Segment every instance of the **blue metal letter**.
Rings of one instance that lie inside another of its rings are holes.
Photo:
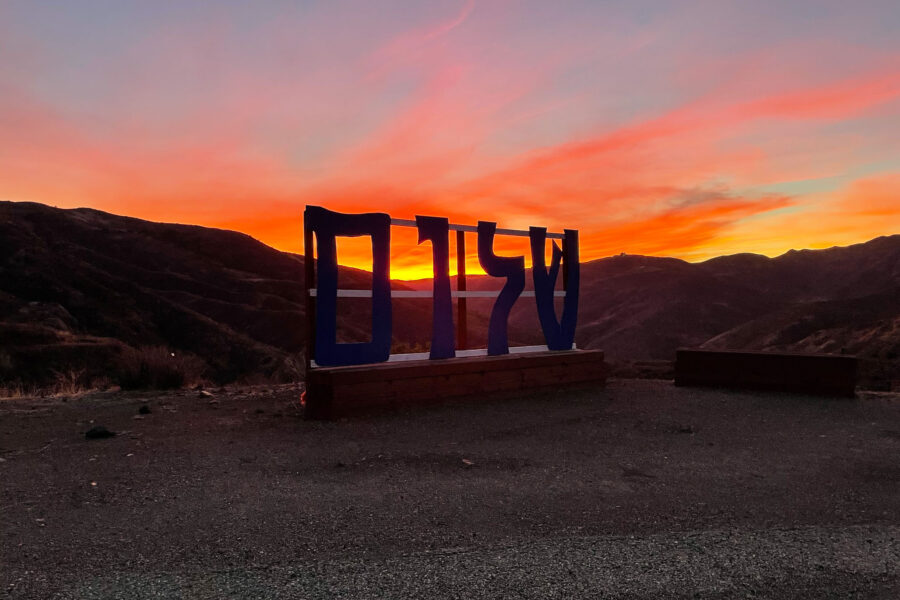
[[[508,316],[512,307],[524,288],[525,283],[524,266],[524,257],[501,257],[494,254],[493,249],[493,241],[496,230],[496,223],[479,221],[478,226],[478,254],[480,263],[487,273],[494,277],[506,277],[506,282],[493,306],[489,323],[488,336],[488,355],[508,354]]]
[[[550,350],[570,350],[574,341],[578,307],[579,285],[578,230],[565,230],[565,242],[566,246],[565,267],[567,274],[567,286],[561,321],[557,321],[554,305],[554,290],[563,253],[554,241],[550,270],[545,269],[544,247],[546,236],[546,228],[531,227],[529,231],[532,255],[532,269],[536,302],[538,314],[547,345]]]
[[[453,327],[452,306],[449,271],[449,222],[447,218],[416,216],[416,222],[419,234],[418,243],[431,239],[433,250],[433,312],[432,335],[430,354],[431,359],[455,358],[455,343]]]
[[[389,275],[390,243],[390,216],[383,213],[345,214],[314,206],[308,206],[305,211],[305,225],[315,232],[318,256],[317,263],[317,275],[315,361],[322,366],[334,366],[383,362],[389,359],[392,333],[392,322],[391,293]],[[372,341],[362,343],[336,343],[336,333],[337,282],[338,278],[336,236],[357,236],[370,235],[372,239],[373,270],[372,275]]]

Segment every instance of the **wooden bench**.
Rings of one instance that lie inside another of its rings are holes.
[[[756,389],[851,397],[855,394],[858,366],[858,361],[855,356],[843,355],[732,351],[718,351],[694,349],[680,349],[676,351],[675,374],[675,384],[679,386],[709,386]]]
[[[361,366],[319,367],[308,370],[305,416],[312,419],[330,419],[375,408],[420,404],[452,397],[469,396],[480,397],[487,393],[525,390],[549,386],[601,383],[605,381],[607,373],[603,352],[596,350],[575,350],[458,358],[442,360],[420,360],[381,363]]]

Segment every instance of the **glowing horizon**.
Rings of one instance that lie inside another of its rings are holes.
[[[308,203],[344,212],[386,212],[399,219],[434,214],[465,225],[488,219],[508,228],[580,229],[582,261],[625,252],[697,260],[745,251],[774,256],[791,249],[854,244],[900,231],[900,13],[890,4],[704,2],[562,3],[449,1],[426,3],[218,3],[209,7],[134,2],[58,4],[11,1],[0,5],[0,199],[37,202],[69,208],[83,206],[146,219],[236,229],[281,250],[302,253],[302,209]],[[430,248],[395,230],[392,276],[399,280],[430,276]],[[353,243],[341,245],[341,263],[368,269],[366,250]],[[470,272],[478,272],[473,237],[468,242]],[[528,253],[503,241],[509,253]]]

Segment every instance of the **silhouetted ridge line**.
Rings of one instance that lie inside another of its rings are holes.
[[[35,203],[0,202],[0,385],[54,383],[63,372],[87,380],[109,377],[118,359],[128,351],[154,346],[196,359],[204,378],[214,381],[285,381],[300,378],[304,317],[303,257],[273,249],[243,233],[191,225],[155,223],[86,208],[62,210]],[[899,379],[900,327],[900,234],[846,247],[788,252],[775,258],[743,253],[692,263],[672,258],[623,255],[585,262],[582,266],[581,301],[576,343],[583,348],[603,349],[611,361],[671,360],[677,347],[690,346],[759,350],[850,352],[878,361],[882,380]],[[425,350],[432,312],[428,300],[394,300],[396,351]],[[511,343],[516,345],[544,343],[532,299],[522,298],[510,316]],[[339,304],[341,341],[360,341],[368,338],[371,314],[365,300]],[[491,300],[470,299],[470,345],[482,346]],[[367,288],[370,274],[357,269],[341,268],[341,288]],[[469,290],[495,289],[498,283],[485,276],[469,276]],[[430,280],[392,283],[396,289],[430,289]]]

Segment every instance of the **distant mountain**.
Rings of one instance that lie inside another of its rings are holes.
[[[706,345],[717,348],[835,352],[845,351],[888,360],[897,359],[900,329],[891,326],[900,316],[900,234],[846,247],[812,250],[791,251],[774,259],[749,253],[720,257],[699,263],[690,263],[676,259],[623,254],[582,264],[579,320],[576,341],[580,347],[604,349],[612,360],[672,359],[676,348]],[[539,327],[532,300],[522,298],[514,310],[510,321],[520,330],[535,330]],[[484,276],[469,277],[469,289],[499,288],[500,282]],[[428,281],[408,282],[415,287],[427,287]]]
[[[88,209],[62,210],[39,204],[0,202],[0,381],[46,384],[73,371],[86,380],[102,376],[125,348],[160,347],[201,358],[208,376],[215,381],[296,379],[301,369],[305,326],[303,258],[271,248],[242,233],[193,226],[154,223]],[[430,319],[430,305],[406,300],[395,303],[395,335],[398,340],[425,343],[431,330],[421,326]],[[367,303],[350,299],[339,305],[343,317],[339,336],[344,341],[361,341],[369,332]],[[341,268],[340,285],[350,288],[366,287],[370,276],[365,271]]]
[[[841,353],[854,353],[866,359],[865,376],[885,382],[900,379],[900,235],[894,235],[851,246],[817,250],[794,250],[775,258],[752,254],[725,256],[692,264],[678,259],[628,255],[610,257],[583,263],[577,341],[578,347],[604,349],[609,360],[618,363],[652,360],[672,360],[678,347]],[[509,322],[519,332],[540,332],[533,301],[523,297],[514,309]],[[468,277],[468,289],[498,289],[501,283],[485,276]],[[428,279],[407,283],[422,290],[431,284]]]
[[[38,204],[0,202],[0,384],[18,381],[42,384],[72,369],[89,377],[101,376],[125,349],[152,346],[197,357],[211,380],[290,380],[300,376],[305,323],[303,257],[272,249],[244,234],[194,226],[153,223],[87,209],[61,210]],[[584,348],[603,348],[612,361],[671,360],[678,346],[857,353],[878,362],[880,377],[900,380],[900,234],[840,249],[792,251],[776,258],[747,254],[720,257],[697,264],[676,259],[623,255],[583,263],[577,344]],[[431,305],[426,299],[394,301],[394,337],[399,349],[425,348],[430,336]],[[512,344],[542,343],[533,299],[521,298],[509,318]],[[340,340],[361,341],[368,336],[370,315],[366,301],[340,300]],[[469,334],[471,345],[482,347],[492,299],[470,299]],[[368,272],[342,267],[340,287],[363,288],[370,282]],[[486,276],[469,276],[469,290],[499,289],[501,282]],[[430,289],[430,280],[393,283],[396,289]]]
[[[586,348],[604,348],[612,360],[672,359],[676,348],[698,346],[707,348],[838,353],[852,353],[866,359],[862,372],[868,385],[884,385],[900,379],[900,234],[847,247],[822,250],[791,251],[775,258],[746,254],[722,257],[695,264],[669,259],[622,255],[584,264],[578,342]]]
[[[848,247],[819,250],[792,251],[775,258],[744,254],[717,258],[694,264],[671,259],[619,255],[583,265],[584,281],[579,338],[587,347],[602,347],[625,358],[670,358],[676,347],[700,345],[714,338],[728,339],[735,349],[765,349],[762,338],[724,336],[732,329],[767,323],[774,336],[790,323],[761,320],[765,315],[793,315],[796,319],[806,314],[830,315],[828,323],[843,323],[849,327],[871,322],[872,315],[877,314],[883,318],[900,313],[900,297],[895,294],[900,285],[900,236],[895,235]],[[800,339],[789,343],[784,336],[780,349],[801,349]],[[854,307],[884,305],[881,312],[866,312]],[[864,351],[864,343],[844,343],[840,346]],[[821,319],[814,323],[832,327]]]

